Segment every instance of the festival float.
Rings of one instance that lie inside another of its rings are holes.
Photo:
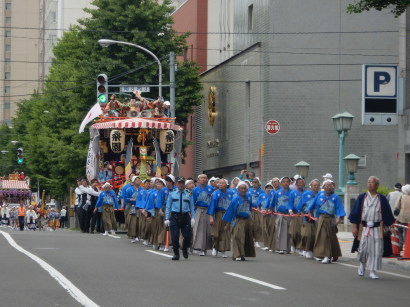
[[[124,103],[117,100],[114,94],[106,104],[98,103],[89,111],[80,127],[80,134],[84,129],[85,125],[90,121],[95,120],[90,127],[90,140],[86,166],[86,175],[88,180],[99,179],[99,185],[109,182],[115,189],[121,188],[132,172],[137,174],[143,180],[155,177],[163,178],[168,174],[177,172],[178,168],[175,157],[179,155],[182,147],[182,128],[174,123],[175,118],[166,117],[169,109],[169,102],[158,99],[154,101],[141,97],[139,92],[135,91],[132,100]]]
[[[10,174],[7,179],[0,179],[0,204],[4,203],[14,203],[19,204],[22,200],[24,204],[29,204],[32,194],[30,189],[28,177],[27,179],[19,179],[18,174]]]

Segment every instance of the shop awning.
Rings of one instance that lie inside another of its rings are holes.
[[[20,190],[22,189],[24,190],[28,190],[30,189],[26,181],[14,180],[0,180],[0,189]]]
[[[130,118],[126,119],[111,121],[96,123],[91,126],[91,128],[98,129],[122,128],[140,128],[161,129],[169,129],[179,131],[183,128],[179,126],[172,123],[161,121],[153,120],[142,118]]]

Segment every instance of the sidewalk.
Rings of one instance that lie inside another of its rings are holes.
[[[341,248],[342,256],[340,259],[343,262],[358,262],[355,261],[357,257],[357,253],[351,253],[351,249],[353,242],[353,237],[352,233],[348,232],[341,232],[339,231],[337,235],[339,240],[339,243]],[[383,265],[391,266],[397,269],[403,270],[410,271],[410,260],[399,260],[396,258],[383,258],[382,261]]]

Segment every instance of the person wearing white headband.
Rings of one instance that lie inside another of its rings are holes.
[[[151,213],[146,210],[147,208],[147,203],[150,195],[154,190],[154,184],[151,179],[147,179],[144,181],[145,197],[145,201],[144,206],[141,210],[142,216],[141,214],[140,223],[140,233],[141,237],[143,240],[143,245],[149,245],[149,241],[151,238],[151,216],[150,218]]]
[[[290,193],[289,198],[287,205],[288,212],[291,216],[291,220],[289,228],[289,232],[291,241],[291,253],[297,253],[301,256],[304,256],[301,247],[301,239],[302,217],[298,216],[299,212],[297,208],[303,193],[305,192],[304,185],[305,187],[305,183],[304,178],[300,177],[295,180],[295,184],[296,190],[294,190]]]
[[[102,235],[108,235],[109,230],[114,236],[116,228],[116,221],[114,211],[114,209],[119,209],[120,207],[115,192],[111,189],[111,185],[107,182],[102,186],[103,190],[99,195],[95,206],[94,213],[97,212],[98,208],[102,206],[102,214],[104,225],[105,233]]]
[[[230,251],[231,239],[230,232],[223,231],[226,223],[222,218],[226,211],[233,197],[232,193],[228,190],[229,182],[225,179],[220,179],[218,183],[218,189],[212,194],[212,198],[209,206],[207,212],[209,216],[210,223],[211,227],[212,247],[212,256],[216,256],[219,252],[222,258],[227,258],[226,251]]]
[[[125,207],[128,211],[126,221],[127,226],[128,224],[127,231],[127,236],[132,239],[130,243],[135,243],[139,241],[138,236],[139,238],[139,208],[136,203],[141,201],[140,192],[145,191],[141,186],[141,179],[137,176],[133,176],[131,180],[131,186],[125,191],[123,196]]]
[[[241,180],[237,177],[236,177],[231,180],[230,189],[229,188],[230,192],[233,194],[233,198],[234,197],[238,195],[238,190],[236,189],[237,185]]]
[[[252,180],[252,188],[247,189],[251,197],[252,207],[255,210],[252,210],[252,224],[254,236],[255,243],[255,247],[262,248],[261,243],[263,239],[262,236],[262,219],[263,217],[261,213],[256,210],[260,209],[258,205],[259,196],[264,192],[261,188],[261,182],[259,178],[255,176]]]
[[[193,232],[193,243],[192,245],[193,249],[199,251],[199,256],[205,256],[206,250],[211,248],[210,226],[209,222],[209,218],[206,213],[209,206],[211,200],[211,196],[214,190],[211,186],[207,185],[207,175],[201,173],[198,177],[198,185],[192,190],[192,194],[196,211],[195,214],[195,222]]]
[[[263,247],[262,250],[269,250],[270,243],[272,240],[274,229],[274,215],[270,214],[265,214],[269,211],[268,207],[270,199],[270,193],[273,189],[273,186],[271,182],[269,182],[264,186],[265,190],[260,195],[258,199],[258,206],[262,211],[261,216],[262,214],[262,222],[261,226],[262,230]]]
[[[246,261],[245,257],[254,257],[256,256],[253,238],[253,232],[251,220],[251,198],[247,191],[247,185],[244,181],[240,181],[236,188],[238,189],[239,195],[234,198],[229,205],[222,219],[227,222],[226,226],[223,228],[228,232],[232,226],[232,246],[233,248],[232,259],[238,261]]]
[[[187,189],[191,192],[195,187],[195,184],[193,180],[192,179],[188,179],[185,181],[185,185],[186,189]]]
[[[275,231],[276,249],[280,254],[284,254],[290,252],[289,240],[288,237],[290,218],[288,215],[288,211],[286,207],[289,197],[291,191],[289,187],[290,183],[290,178],[287,176],[280,178],[280,182],[282,186],[279,190],[275,192],[270,205],[270,209],[274,210],[277,214],[275,221]]]
[[[165,186],[165,180],[156,177],[154,190],[150,194],[147,201],[146,210],[151,218],[151,225],[150,223],[151,231],[150,242],[154,250],[160,247],[159,236],[163,230],[164,224],[163,226],[162,217],[164,214],[162,210],[164,203],[163,197],[161,197],[161,191]]]
[[[342,256],[337,236],[337,226],[346,214],[342,203],[338,195],[334,194],[335,183],[330,180],[325,180],[323,187],[324,191],[319,194],[308,208],[311,213],[313,210],[318,218],[315,241],[313,249],[313,254],[316,260],[320,261],[325,264],[336,260],[341,256]]]
[[[303,220],[301,232],[301,239],[302,245],[301,243],[302,254],[307,258],[313,258],[313,249],[315,237],[315,225],[314,220],[304,217]],[[303,214],[308,214],[309,212],[308,208],[314,200],[316,196],[320,191],[320,181],[317,179],[313,179],[309,185],[311,190],[304,192],[300,201],[297,207],[297,211]]]

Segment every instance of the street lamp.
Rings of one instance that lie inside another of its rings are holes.
[[[345,138],[347,135],[347,131],[351,129],[352,123],[354,116],[347,112],[342,113],[334,115],[332,118],[335,129],[338,133],[339,137],[339,187],[338,192],[343,193],[344,189],[344,173],[345,169],[343,157],[344,155],[344,146]]]
[[[1,153],[4,154],[8,153],[10,151],[6,150],[1,150]]]
[[[304,161],[301,161],[296,164],[295,165],[297,172],[300,176],[304,179],[308,177],[308,175],[310,164]]]
[[[357,185],[357,183],[355,180],[355,175],[353,175],[357,172],[358,166],[358,164],[360,159],[361,158],[354,154],[349,154],[348,156],[344,157],[344,159],[346,162],[346,168],[349,174],[348,179],[349,179],[346,184],[349,185]]]
[[[10,142],[14,145],[16,145],[20,142],[18,141],[12,141]]]
[[[143,47],[136,44],[131,43],[122,41],[118,41],[106,39],[102,39],[98,40],[98,42],[102,47],[107,47],[112,44],[119,44],[131,46],[142,50],[149,54],[155,59],[158,64],[159,70],[159,82],[158,80],[159,86],[159,97],[162,97],[162,66],[160,61],[156,55],[149,50]]]

